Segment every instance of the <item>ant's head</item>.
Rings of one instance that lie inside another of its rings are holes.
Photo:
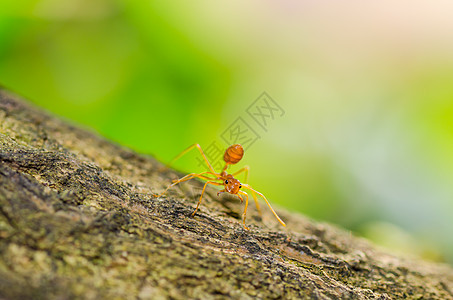
[[[224,179],[223,183],[224,185],[225,191],[232,194],[237,194],[242,186],[241,182],[233,177],[232,175],[228,174]]]
[[[226,163],[227,164],[235,164],[239,162],[242,158],[244,154],[244,150],[242,146],[239,144],[235,144],[228,147],[228,148],[225,152],[224,156],[224,160]]]

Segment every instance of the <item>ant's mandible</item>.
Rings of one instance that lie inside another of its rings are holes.
[[[242,203],[244,198],[240,196],[245,196],[245,206],[243,214],[243,226],[246,230],[250,229],[245,225],[246,213],[248,205],[248,194],[240,189],[243,188],[251,192],[259,212],[260,208],[256,194],[262,197],[265,201],[278,221],[284,226],[286,225],[275,212],[266,198],[263,194],[255,190],[249,185],[247,184],[248,178],[249,167],[247,166],[232,174],[228,174],[226,171],[229,166],[238,163],[242,158],[244,154],[244,148],[239,144],[234,144],[227,148],[224,155],[225,166],[219,174],[213,168],[204,153],[199,144],[194,144],[183,151],[172,160],[167,166],[168,166],[195,147],[199,150],[210,171],[199,173],[191,173],[179,179],[175,180],[159,195],[154,195],[158,197],[162,196],[169,189],[179,183],[195,178],[206,180],[195,210],[191,215],[194,216],[201,203],[207,184],[225,187],[216,194],[218,195],[225,192],[238,196]],[[233,177],[245,171],[246,182],[244,183]]]

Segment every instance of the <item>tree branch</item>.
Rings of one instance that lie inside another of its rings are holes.
[[[301,215],[277,210],[288,225],[287,229],[281,227],[268,210],[263,209],[264,215],[262,220],[252,205],[248,213],[249,232],[244,230],[241,223],[241,205],[237,199],[217,198],[213,189],[208,188],[204,201],[194,218],[190,217],[197,200],[190,187],[201,189],[202,183],[194,180],[191,186],[183,185],[170,191],[167,197],[157,198],[152,195],[161,191],[179,174],[172,170],[159,171],[161,164],[150,157],[138,154],[40,111],[5,90],[0,90],[0,299],[67,299],[74,298],[95,299],[113,297],[128,299],[144,298],[207,299],[228,298],[237,299],[259,298],[314,299],[453,299],[453,270],[448,266],[399,257],[378,249],[366,241],[352,236],[349,232],[327,224],[316,223]]]

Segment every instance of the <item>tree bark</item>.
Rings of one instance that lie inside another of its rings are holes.
[[[281,209],[277,211],[289,226],[285,229],[272,216],[266,206],[262,205],[263,217],[259,216],[252,204],[248,211],[249,231],[244,230],[241,223],[241,203],[234,197],[216,197],[216,190],[208,188],[200,210],[191,218],[202,183],[197,181],[172,189],[167,196],[156,198],[152,194],[160,192],[180,174],[173,170],[161,170],[161,164],[151,157],[136,153],[34,108],[8,91],[0,88],[0,299],[98,299],[102,298],[131,299],[249,299],[253,298],[276,299],[453,299],[453,269],[446,265],[430,263],[413,258],[403,258],[379,249],[363,239],[352,236],[350,232]]]

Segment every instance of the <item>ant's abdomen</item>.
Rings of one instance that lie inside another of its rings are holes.
[[[244,152],[244,151],[243,147],[239,144],[235,144],[228,147],[228,148],[225,152],[224,157],[224,161],[228,164],[235,164],[241,160],[243,156]]]

